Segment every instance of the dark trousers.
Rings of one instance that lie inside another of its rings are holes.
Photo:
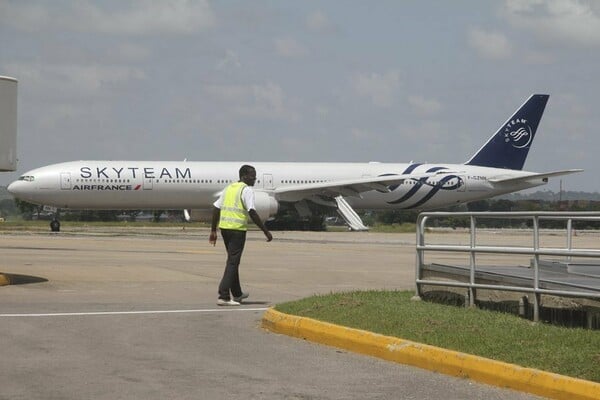
[[[246,239],[246,231],[239,231],[235,230],[221,229],[221,232],[228,256],[224,273],[218,289],[220,299],[229,300],[230,296],[237,297],[241,296],[242,293],[239,276],[239,266]]]

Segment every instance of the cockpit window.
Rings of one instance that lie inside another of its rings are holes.
[[[18,179],[21,181],[25,181],[30,182],[34,181],[34,176],[22,176]]]

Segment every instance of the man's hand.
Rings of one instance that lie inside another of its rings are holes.
[[[217,235],[216,231],[211,231],[209,238],[209,243],[213,245],[214,247],[216,244],[217,239]]]
[[[262,221],[255,210],[251,208],[248,212],[248,213],[253,222],[262,230],[266,237],[268,242],[272,241],[273,238],[271,233],[269,231],[264,225]]]
[[[217,237],[217,228],[220,218],[220,209],[214,206],[213,207],[213,214],[211,224],[211,232],[209,238],[209,243],[213,245],[214,246],[216,245]]]

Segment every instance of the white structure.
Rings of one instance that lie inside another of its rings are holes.
[[[0,171],[15,171],[17,166],[16,142],[17,132],[17,80],[9,77],[0,76]]]

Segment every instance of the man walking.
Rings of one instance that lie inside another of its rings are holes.
[[[239,266],[246,238],[247,224],[248,215],[252,220],[264,233],[269,243],[272,239],[272,235],[265,226],[256,212],[253,187],[256,181],[256,169],[249,165],[243,165],[239,171],[239,181],[231,184],[225,188],[220,197],[213,205],[213,213],[209,243],[216,246],[217,235],[216,230],[218,224],[228,255],[224,274],[219,286],[217,304],[221,306],[239,306],[242,300],[247,298],[249,294],[242,291],[239,276]]]

